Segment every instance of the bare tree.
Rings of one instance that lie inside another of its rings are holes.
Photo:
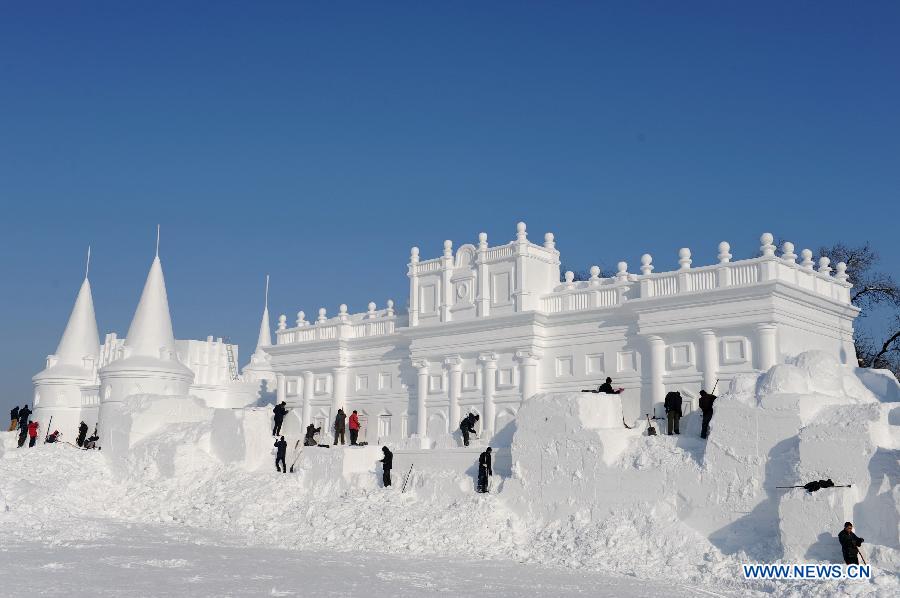
[[[867,241],[864,245],[853,247],[840,243],[820,248],[819,254],[829,257],[833,263],[842,262],[846,263],[849,280],[855,286],[851,290],[851,302],[861,310],[860,317],[868,316],[876,308],[885,308],[894,312],[894,317],[887,326],[884,333],[875,338],[856,327],[854,338],[857,353],[861,367],[871,367],[891,370],[896,376],[900,377],[900,288],[890,275],[876,270],[880,257]]]

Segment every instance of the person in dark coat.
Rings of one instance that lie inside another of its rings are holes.
[[[607,377],[605,382],[599,386],[597,392],[604,394],[619,394],[624,390],[621,388],[613,389],[612,385],[612,381],[611,377]]]
[[[281,431],[283,420],[285,416],[288,411],[286,408],[286,403],[284,401],[274,407],[273,411],[274,415],[274,419],[273,436],[279,436]]]
[[[273,443],[277,450],[275,464],[276,462],[276,470],[282,473],[287,473],[286,460],[286,455],[287,443],[284,436],[281,436],[279,440]]]
[[[76,439],[76,443],[78,447],[83,447],[86,436],[88,431],[88,425],[83,421],[79,424],[78,434]]]
[[[18,419],[18,426],[22,429],[27,429],[29,423],[29,419],[32,412],[27,405],[23,405],[23,407],[19,410]]]
[[[714,395],[708,393],[704,390],[701,390],[698,405],[702,412],[702,417],[701,438],[706,439],[709,432],[709,424],[713,415],[713,404],[717,397]]]
[[[386,446],[382,446],[383,455],[383,459],[378,461],[382,463],[383,473],[383,487],[391,487],[391,474],[393,454]]]
[[[857,536],[853,533],[853,526],[852,522],[846,522],[842,531],[837,535],[840,543],[845,564],[859,564],[858,560],[859,548],[864,541],[864,539]]]
[[[667,415],[667,431],[668,435],[672,435],[674,429],[674,434],[680,434],[679,427],[680,418],[682,417],[682,398],[679,391],[668,392],[665,398],[664,405],[665,411]]]
[[[469,413],[460,423],[460,428],[463,438],[464,446],[469,446],[469,434],[473,435],[476,433],[475,426],[480,417],[478,414]]]
[[[334,445],[338,445],[338,439],[340,439],[340,444],[344,446],[345,442],[346,415],[341,407],[337,413],[334,423]]]
[[[11,423],[8,431],[14,431],[18,426],[19,410],[19,406],[14,406],[10,413]]]
[[[315,437],[315,435],[321,432],[321,427],[317,428],[311,422],[307,427],[304,442],[304,446],[316,446],[317,444]]]
[[[477,486],[477,492],[482,493],[488,493],[488,476],[493,476],[491,454],[492,450],[491,447],[487,447],[485,451],[479,456],[478,483]]]
[[[61,436],[60,432],[58,430],[54,430],[54,432],[49,435],[44,442],[49,443],[54,443],[58,442]]]
[[[33,421],[28,424],[29,448],[35,446],[36,441],[38,433],[39,424],[37,421]]]
[[[85,440],[83,448],[86,450],[93,449],[98,449],[97,444],[99,437],[96,426],[94,431],[93,431],[92,435]]]
[[[27,436],[28,431],[27,427],[20,427],[19,431],[18,446],[20,448],[24,446]]]

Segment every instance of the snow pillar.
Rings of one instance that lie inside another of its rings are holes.
[[[282,374],[276,374],[276,381],[277,385],[276,392],[276,405],[286,401],[286,377]]]
[[[537,363],[541,356],[541,354],[533,350],[525,349],[516,352],[516,358],[520,361],[521,378],[522,400],[527,400],[539,391],[538,376],[539,372]]]
[[[456,424],[460,419],[459,402],[461,387],[462,362],[459,355],[446,358],[444,363],[449,368],[449,406],[448,433],[452,433],[455,428]]]
[[[757,326],[758,336],[758,366],[760,370],[767,371],[777,363],[777,355],[776,336],[777,328],[775,324],[761,324]]]
[[[451,307],[453,302],[451,276],[453,268],[453,262],[452,241],[445,239],[443,254],[441,258],[441,282],[440,305],[440,322],[448,322],[452,320]]]
[[[418,247],[412,247],[411,251],[408,275],[410,279],[409,314],[409,326],[413,327],[418,325],[418,316],[419,312],[418,305],[418,275],[417,270],[419,259],[419,251]]]
[[[332,399],[332,419],[336,417],[338,409],[345,408],[346,413],[346,405],[345,405],[347,389],[347,381],[348,367],[337,367],[333,369],[334,383]]]
[[[528,251],[528,246],[526,226],[524,222],[517,223],[517,239],[515,242],[515,268],[514,272],[515,282],[515,290],[513,294],[515,299],[515,312],[527,311],[533,309],[531,293],[526,288],[526,255]]]
[[[302,392],[303,394],[302,417],[302,427],[304,434],[307,427],[311,422],[311,415],[314,385],[314,375],[312,371],[306,371],[302,372],[303,386]]]
[[[483,364],[483,395],[484,399],[483,412],[483,420],[482,429],[486,438],[492,437],[494,432],[495,407],[494,402],[494,397],[496,385],[497,357],[495,353],[489,352],[480,354],[479,359]]]
[[[488,280],[488,267],[485,261],[485,255],[488,247],[487,240],[487,234],[483,232],[479,234],[479,241],[477,258],[477,315],[480,317],[488,317],[490,308],[490,298]]]
[[[423,359],[418,359],[413,361],[413,365],[417,370],[417,408],[416,433],[421,438],[425,438],[427,421],[426,402],[428,390],[428,362]]]
[[[716,336],[714,331],[709,329],[705,329],[700,331],[702,339],[703,365],[703,389],[708,392],[712,393],[718,373],[718,365],[719,361]]]
[[[662,338],[654,335],[647,338],[650,349],[650,397],[649,404],[642,406],[642,411],[647,412],[651,411],[654,405],[662,402],[665,394],[665,390],[663,382],[663,377],[665,366],[665,344]]]

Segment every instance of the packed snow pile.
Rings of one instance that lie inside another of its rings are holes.
[[[399,491],[405,471],[395,469],[393,488],[381,488],[380,447],[295,448],[297,437],[289,437],[288,464],[296,464],[293,476],[275,473],[269,409],[213,410],[198,399],[142,395],[115,406],[116,429],[109,431],[102,451],[81,451],[66,443],[16,450],[14,434],[4,434],[0,457],[0,521],[10,535],[70,543],[104,534],[108,522],[175,525],[217,530],[246,543],[402,554],[468,555],[671,580],[725,589],[794,591],[803,595],[897,595],[900,591],[900,488],[898,470],[900,405],[893,378],[843,367],[824,354],[810,352],[757,376],[739,376],[716,402],[709,440],[700,440],[697,413],[682,419],[680,436],[647,436],[645,423],[629,430],[623,424],[619,396],[581,393],[537,395],[518,412],[512,447],[512,474],[486,496],[472,493],[472,469],[450,468],[437,450],[431,468],[425,452],[405,494]],[[836,535],[846,520],[854,521],[875,576],[871,581],[747,582],[741,577],[741,562],[841,562]],[[775,488],[830,478],[851,488],[828,488],[815,492]]]

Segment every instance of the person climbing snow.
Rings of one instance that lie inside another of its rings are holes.
[[[29,419],[32,412],[27,405],[23,405],[19,411],[18,418],[18,426],[22,429],[26,429],[29,423]]]
[[[382,463],[383,475],[383,487],[391,487],[391,474],[393,454],[386,445],[382,447],[383,455],[383,459],[378,461]]]
[[[18,443],[18,447],[21,448],[25,443],[27,436],[28,431],[27,427],[20,427],[19,432]]]
[[[78,434],[76,439],[76,443],[78,447],[83,447],[88,430],[87,424],[83,421],[80,422]]]
[[[625,389],[621,388],[613,389],[612,385],[612,381],[611,377],[607,377],[604,383],[598,387],[597,393],[606,394],[620,394]]]
[[[96,426],[91,436],[87,438],[84,442],[83,448],[86,450],[94,449],[98,449],[97,442],[99,439],[99,435],[98,435]]]
[[[350,446],[356,446],[359,432],[360,426],[357,410],[353,410],[349,418],[348,423],[350,438]]]
[[[672,435],[674,429],[674,434],[680,434],[679,427],[680,418],[682,417],[682,398],[680,392],[676,391],[668,392],[665,398],[664,405],[665,411],[667,415],[667,431],[668,435]]]
[[[702,417],[701,438],[705,439],[708,437],[709,427],[713,413],[713,404],[717,397],[715,395],[707,393],[705,390],[701,390],[698,405],[702,412]]]
[[[845,522],[843,530],[838,535],[838,539],[840,543],[845,564],[859,564],[858,560],[859,548],[864,541],[864,539],[854,535],[852,522]]]
[[[28,424],[29,448],[34,447],[37,439],[39,424],[37,421],[33,421]]]
[[[315,436],[321,432],[321,427],[317,428],[311,423],[307,426],[304,441],[304,446],[316,446],[317,444]]]
[[[346,416],[342,408],[339,408],[334,423],[334,445],[338,445],[338,440],[340,437],[340,444],[345,445],[345,438]]]
[[[14,431],[18,426],[19,410],[19,406],[14,406],[10,413],[11,423],[9,427],[8,431]]]
[[[274,444],[277,450],[275,463],[277,472],[287,473],[286,458],[287,443],[284,436],[281,436]]]
[[[58,442],[61,436],[61,434],[58,430],[54,430],[54,432],[52,433],[46,438],[45,443],[54,443]]]
[[[469,413],[460,423],[460,428],[463,438],[464,446],[469,446],[469,435],[476,435],[475,424],[479,419],[481,417],[477,414]]]
[[[276,437],[280,435],[283,422],[285,416],[288,411],[286,408],[286,402],[282,401],[281,403],[275,406],[273,410],[274,416],[274,426],[272,435]]]
[[[488,493],[488,482],[489,476],[493,476],[491,455],[492,449],[491,447],[487,447],[485,451],[480,454],[479,458],[478,477],[477,492],[482,493]]]

